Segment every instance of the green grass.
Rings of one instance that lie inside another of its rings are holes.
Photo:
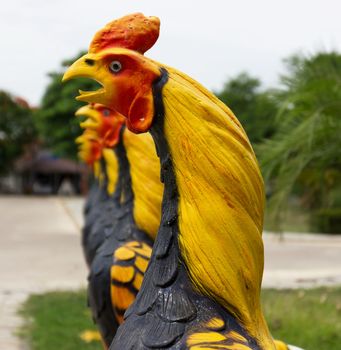
[[[80,291],[76,292],[53,292],[40,295],[32,295],[22,306],[20,313],[26,320],[25,324],[18,334],[30,344],[30,350],[73,350],[77,349],[92,350],[103,350],[100,342],[85,343],[80,337],[81,333],[86,330],[96,330],[91,318],[89,310],[86,306],[86,295],[85,291]]]
[[[280,339],[308,350],[341,350],[341,287],[335,288],[324,288],[309,290],[282,291],[270,290],[265,290],[263,294],[264,310],[272,333],[276,339]],[[26,318],[26,323],[19,334],[31,345],[31,350],[57,350],[102,349],[100,342],[85,343],[79,338],[80,333],[89,329],[95,330],[86,306],[86,296],[84,291],[77,292],[57,292],[31,296],[22,307],[21,314]]]
[[[285,340],[287,343],[299,346],[307,350],[341,350],[341,287],[336,288],[322,288],[310,290],[288,290],[284,291],[267,290],[263,291],[263,301],[265,314],[271,331],[273,335],[276,339]]]

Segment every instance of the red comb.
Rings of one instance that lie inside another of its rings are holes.
[[[125,48],[136,51],[142,54],[144,53],[154,45],[157,40],[159,35],[160,21],[158,17],[146,17],[141,13],[134,13],[120,18],[109,23],[102,29],[96,33],[90,45],[89,53],[96,53],[104,49],[115,47]]]

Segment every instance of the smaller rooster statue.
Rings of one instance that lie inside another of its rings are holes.
[[[108,146],[116,136],[110,133],[106,135],[106,129],[110,129],[123,121],[105,117],[109,110],[103,107],[86,106],[81,108],[75,113],[77,117],[83,116],[88,117],[86,121],[80,123],[81,127],[85,129],[84,133],[75,140],[79,145],[79,157],[86,162],[94,172],[94,180],[87,199],[84,209],[85,223],[82,232],[82,244],[86,262],[89,267],[97,250],[105,238],[105,231],[110,227],[111,223],[110,217],[119,209],[121,186],[117,183],[118,179],[118,163],[114,151]]]
[[[99,104],[93,104],[80,108],[75,115],[88,118],[80,124],[85,130],[83,135],[76,140],[81,143],[80,152],[85,159],[88,154],[94,155],[87,162],[101,161],[100,192],[106,191],[106,197],[101,196],[97,197],[97,202],[92,202],[88,214],[97,213],[97,217],[94,217],[93,227],[86,240],[83,233],[83,247],[86,255],[90,257],[89,262],[90,269],[88,295],[93,317],[99,328],[105,348],[109,346],[115,334],[117,327],[123,320],[123,313],[133,301],[140,287],[150,258],[152,244],[156,234],[160,216],[163,187],[159,180],[159,167],[154,145],[151,137],[146,134],[142,138],[127,130],[124,125],[124,119],[117,113]]]

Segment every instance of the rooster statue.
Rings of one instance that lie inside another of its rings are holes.
[[[122,322],[124,312],[134,299],[141,285],[144,273],[149,261],[152,243],[156,235],[160,217],[163,187],[159,180],[159,164],[152,138],[147,134],[139,136],[127,130],[120,115],[98,104],[83,107],[77,111],[76,115],[88,117],[85,121],[80,124],[102,147],[102,156],[106,165],[105,169],[108,175],[108,192],[117,194],[109,198],[114,202],[111,210],[103,211],[97,220],[103,219],[103,223],[98,226],[104,233],[97,232],[88,238],[88,245],[93,241],[95,236],[104,238],[95,252],[90,265],[89,286],[88,290],[89,304],[95,321],[98,325],[105,347],[109,346],[115,334],[118,325]],[[118,167],[118,177],[116,176],[116,189],[113,189],[114,179]],[[109,168],[114,165],[113,171]]]
[[[104,147],[105,143],[109,143],[118,136],[110,134],[106,135],[106,129],[114,127],[115,123],[124,123],[116,118],[106,118],[107,108],[103,108],[82,107],[76,112],[76,116],[87,116],[87,120],[79,124],[86,130],[82,135],[75,140],[80,146],[79,154],[81,159],[84,159],[89,165],[93,165],[95,176],[95,180],[90,192],[84,209],[85,219],[85,223],[82,232],[82,244],[86,262],[89,267],[97,250],[105,238],[105,232],[111,225],[111,218],[119,208],[119,204],[121,191],[118,181],[118,164],[113,150]]]
[[[105,169],[103,161],[101,161],[102,148],[100,143],[96,139],[96,137],[93,132],[87,130],[75,140],[79,146],[79,150],[78,154],[80,159],[88,165],[93,174],[93,183],[90,190],[83,210],[84,218],[84,225],[82,229],[82,245],[85,258],[88,266],[90,265],[96,250],[105,236],[99,237],[93,234],[93,231],[98,232],[98,230],[93,227],[98,221],[99,215],[103,212],[102,207],[108,205],[109,199],[108,191],[109,191],[108,177]],[[111,186],[114,186],[117,176],[117,168],[116,171],[110,171],[114,176]]]
[[[140,41],[143,32],[132,41],[125,39],[131,31],[139,29],[133,22],[142,14],[134,14],[110,23],[96,34],[90,45],[89,53],[77,60],[65,73],[64,80],[76,77],[86,77],[94,79],[103,86],[97,91],[81,91],[78,100],[104,104],[127,118],[127,127],[136,134],[150,132],[156,145],[161,167],[161,180],[164,184],[161,222],[149,265],[137,298],[125,314],[125,320],[119,328],[110,349],[124,350],[137,349],[225,349],[238,350],[261,349],[287,349],[286,345],[280,342],[275,343],[270,333],[261,308],[260,295],[264,259],[262,236],[264,205],[264,193],[263,182],[256,158],[246,134],[239,122],[230,109],[197,82],[178,70],[152,60],[144,56],[146,41]],[[159,21],[155,16],[144,19],[155,32],[149,36],[151,41],[158,37]]]

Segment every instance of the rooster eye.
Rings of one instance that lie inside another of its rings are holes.
[[[107,117],[107,116],[111,115],[110,114],[109,110],[105,109],[103,112],[103,115]]]
[[[122,68],[122,64],[118,61],[114,61],[112,62],[111,62],[109,67],[112,72],[114,73],[118,73]]]

